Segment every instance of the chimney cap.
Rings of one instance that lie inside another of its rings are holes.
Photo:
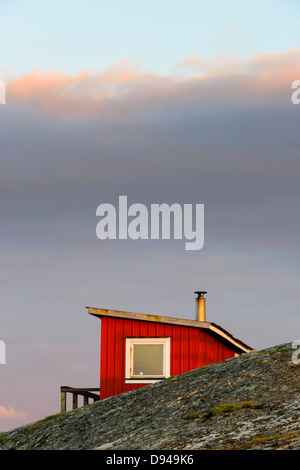
[[[198,295],[198,299],[200,297],[204,297],[202,296],[208,292],[205,291],[195,291],[194,293]]]

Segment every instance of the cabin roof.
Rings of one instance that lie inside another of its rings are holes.
[[[99,318],[104,317],[110,317],[151,322],[169,324],[180,326],[194,327],[207,330],[214,335],[221,337],[224,340],[228,342],[240,351],[244,353],[252,351],[254,349],[233,336],[221,327],[214,323],[203,321],[183,319],[179,318],[144,314],[122,311],[90,307],[85,307],[88,309],[88,313]]]

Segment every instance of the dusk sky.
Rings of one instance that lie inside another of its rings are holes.
[[[299,319],[300,299],[300,256],[299,243],[300,221],[300,106],[292,104],[292,82],[300,79],[300,4],[295,0],[250,1],[194,0],[133,1],[49,0],[0,0],[1,79],[6,85],[6,104],[0,104],[0,193],[1,225],[0,340],[6,344],[6,364],[0,364],[0,432],[33,422],[60,411],[60,386],[99,387],[101,321],[87,314],[86,306],[195,319],[195,290],[207,290],[207,321],[214,322],[256,350],[300,339]],[[129,204],[205,204],[204,245],[200,251],[186,251],[182,240],[99,240],[96,235],[96,209],[102,202],[117,206],[119,195],[127,195]]]

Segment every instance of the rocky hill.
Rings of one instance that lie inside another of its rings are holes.
[[[298,361],[292,360],[295,350],[290,343],[259,351],[256,351],[215,364],[209,365],[146,387],[85,406],[77,410],[52,416],[35,423],[0,434],[0,449],[47,450],[93,450],[165,450],[252,449],[300,450],[299,410],[300,368]]]

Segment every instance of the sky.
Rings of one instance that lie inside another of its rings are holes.
[[[299,339],[299,247],[300,107],[291,103],[292,81],[300,79],[300,60],[299,4],[295,1],[233,1],[169,0],[145,2],[135,1],[48,0],[42,1],[0,0],[0,32],[1,44],[0,79],[6,84],[6,104],[0,104],[0,254],[0,339],[6,345],[6,364],[0,364],[0,433],[60,412],[60,386],[99,387],[100,321],[87,313],[87,306],[194,319],[196,290],[207,290],[207,320],[217,324],[256,350]],[[186,251],[182,240],[99,240],[96,235],[96,208],[103,203],[118,205],[119,195],[126,195],[130,204],[204,204],[204,247],[198,251]]]

